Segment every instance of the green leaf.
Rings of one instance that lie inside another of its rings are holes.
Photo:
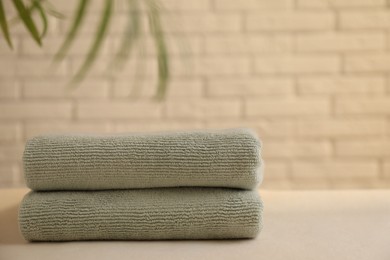
[[[8,45],[12,50],[13,48],[12,41],[9,33],[8,26],[6,19],[4,10],[2,0],[0,0],[0,25],[5,39],[6,39]]]
[[[151,31],[152,36],[154,40],[155,45],[157,52],[158,78],[159,76],[156,97],[157,100],[161,100],[165,97],[166,91],[170,76],[168,56],[167,48],[165,42],[164,34],[159,14],[159,7],[157,3],[152,0],[147,0],[149,8],[148,11],[149,23]]]
[[[102,17],[96,33],[95,39],[87,55],[87,56],[82,65],[76,74],[73,78],[71,82],[71,86],[81,81],[85,76],[91,66],[95,60],[99,51],[105,35],[109,24],[112,13],[112,0],[105,0],[105,6],[103,10]]]
[[[26,8],[22,0],[13,0],[14,5],[27,30],[29,31],[33,38],[39,46],[42,46],[41,39],[36,26],[33,20],[32,19],[30,11]]]
[[[9,21],[9,25],[12,26],[20,22],[21,21],[21,17],[18,15],[14,17],[12,17]],[[27,9],[29,13],[33,13],[35,11],[36,7],[37,6],[31,5],[27,8]],[[36,1],[43,1],[41,0],[33,0]]]
[[[40,36],[41,40],[46,35],[48,27],[48,20],[46,14],[46,12],[41,3],[45,3],[45,0],[32,0],[32,4],[28,7],[26,8],[31,17],[32,16],[34,12],[38,10],[40,16],[42,20],[43,28],[42,33],[41,31]],[[9,22],[9,23],[11,26],[16,24],[21,21],[21,17],[19,16],[15,16],[17,17],[13,17]]]
[[[72,43],[78,31],[83,20],[86,8],[89,2],[89,0],[80,0],[79,6],[70,29],[65,40],[54,57],[55,62],[56,61],[60,61],[64,58]]]
[[[44,1],[44,3],[43,3],[45,7],[45,9],[47,13],[48,14],[56,18],[61,19],[65,19],[66,17],[65,15],[56,10],[56,9],[53,4],[48,1]]]
[[[33,3],[33,8],[36,8],[39,12],[39,14],[41,17],[43,25],[43,29],[40,35],[41,40],[45,35],[46,35],[48,27],[48,22],[47,17],[45,11],[42,6],[40,2],[41,1],[35,0]]]
[[[128,8],[129,12],[127,17],[128,21],[127,27],[124,34],[122,38],[121,44],[118,50],[109,67],[113,69],[121,69],[127,60],[135,43],[139,37],[140,31],[140,14],[138,0],[128,0]]]

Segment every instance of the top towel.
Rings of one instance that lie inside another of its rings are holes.
[[[260,141],[253,132],[247,129],[213,130],[140,134],[104,135],[100,136],[92,135],[46,135],[33,138],[27,142],[23,157],[25,178],[28,186],[34,190],[95,190],[190,186],[217,187],[224,187],[248,189],[254,189],[262,180],[260,152]]]

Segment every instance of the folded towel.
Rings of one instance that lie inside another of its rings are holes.
[[[35,241],[105,240],[144,240],[167,239],[214,239],[247,238],[255,237],[261,228],[262,208],[262,203],[256,191],[221,188],[158,188],[150,189],[104,191],[31,192],[25,196],[20,207],[19,216],[20,229],[26,240]]]
[[[229,129],[231,130],[182,132],[101,136],[83,135],[47,135],[33,138],[27,142],[23,158],[24,164],[24,170],[27,186],[34,190],[91,190],[191,186],[228,187],[235,188],[252,189],[262,181],[260,151],[260,142],[252,131],[245,129]]]

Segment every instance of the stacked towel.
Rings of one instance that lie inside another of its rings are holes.
[[[245,129],[234,129],[230,130],[118,135],[112,136],[70,135],[50,135],[33,138],[27,142],[23,158],[26,183],[33,191],[26,195],[21,204],[19,215],[20,230],[26,239],[32,241],[107,240],[200,239],[251,238],[256,236],[261,229],[262,211],[263,206],[256,189],[262,179],[263,164],[260,157],[260,142],[254,133]]]

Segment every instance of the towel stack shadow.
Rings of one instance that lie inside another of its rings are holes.
[[[31,241],[117,240],[195,239],[217,239],[254,238],[261,231],[263,205],[256,189],[263,179],[263,164],[260,151],[261,145],[259,140],[253,132],[247,129],[228,129],[226,130],[213,130],[140,134],[104,135],[47,135],[35,137],[27,142],[23,158],[25,178],[28,187],[32,189],[23,199],[19,212],[19,223],[21,232],[25,239]]]

